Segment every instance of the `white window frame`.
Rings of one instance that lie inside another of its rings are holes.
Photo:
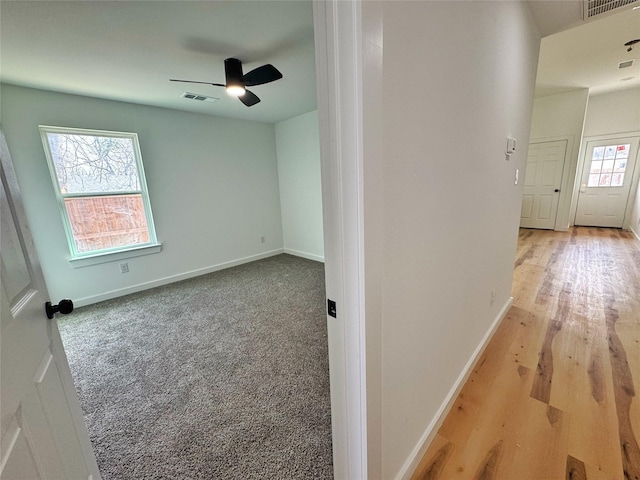
[[[154,224],[138,138],[136,133],[61,127],[41,125],[39,127],[46,158],[63,223],[69,250],[71,256],[69,261],[74,268],[123,259],[146,254],[157,253],[161,250],[161,246],[158,242]],[[62,193],[55,167],[48,138],[49,133],[54,134],[61,134],[80,135],[130,139],[133,146],[136,163],[140,189],[123,192],[98,192]],[[142,244],[136,244],[84,252],[78,252],[69,216],[65,203],[65,198],[101,197],[109,197],[131,194],[140,194],[142,198],[149,236],[149,242]]]

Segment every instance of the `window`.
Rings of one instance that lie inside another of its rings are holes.
[[[72,260],[99,255],[157,246],[157,242],[144,175],[137,135],[133,133],[112,132],[41,126],[40,130],[48,163],[62,215]]]
[[[588,187],[622,187],[623,185],[627,162],[630,149],[630,144],[622,144],[620,145],[611,145],[595,147],[593,150],[589,174]]]

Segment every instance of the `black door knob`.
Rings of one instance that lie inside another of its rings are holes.
[[[556,193],[560,192],[560,189],[555,189],[554,192],[556,192]]]
[[[68,299],[62,299],[58,305],[53,305],[49,302],[45,302],[45,308],[46,314],[49,319],[53,319],[55,314],[55,313],[59,312],[63,314],[68,314],[72,312],[74,307],[72,301]]]

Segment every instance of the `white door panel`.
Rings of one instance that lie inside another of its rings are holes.
[[[581,176],[581,184],[575,218],[575,225],[622,228],[632,183],[638,144],[638,137],[623,138],[588,142],[585,151],[585,157],[583,169]]]
[[[552,215],[553,205],[553,197],[549,195],[541,195],[539,200],[538,213],[537,218],[543,220],[550,220]]]
[[[543,163],[543,173],[541,185],[551,187],[555,187],[558,180],[558,172],[561,176],[562,170],[559,166],[557,159],[564,160],[564,151],[558,152],[558,149],[553,148],[553,153],[552,160],[545,160]]]
[[[528,154],[524,186],[523,200],[520,225],[527,228],[553,229],[555,224],[567,144],[566,139],[561,141],[536,143],[530,144]]]
[[[0,377],[2,384],[0,391],[0,479],[99,479],[99,474],[59,335],[56,320],[47,319],[44,308],[48,295],[23,211],[17,183],[4,137],[0,133],[0,194],[1,198],[0,225],[0,312],[1,316]]]
[[[521,211],[521,217],[528,218],[530,218],[532,214],[533,210],[533,203],[534,199],[533,195],[524,195],[523,197]]]

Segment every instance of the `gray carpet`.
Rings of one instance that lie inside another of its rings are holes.
[[[157,479],[332,479],[330,407],[323,264],[287,255],[278,256],[82,308],[59,320],[60,329],[103,480]]]

